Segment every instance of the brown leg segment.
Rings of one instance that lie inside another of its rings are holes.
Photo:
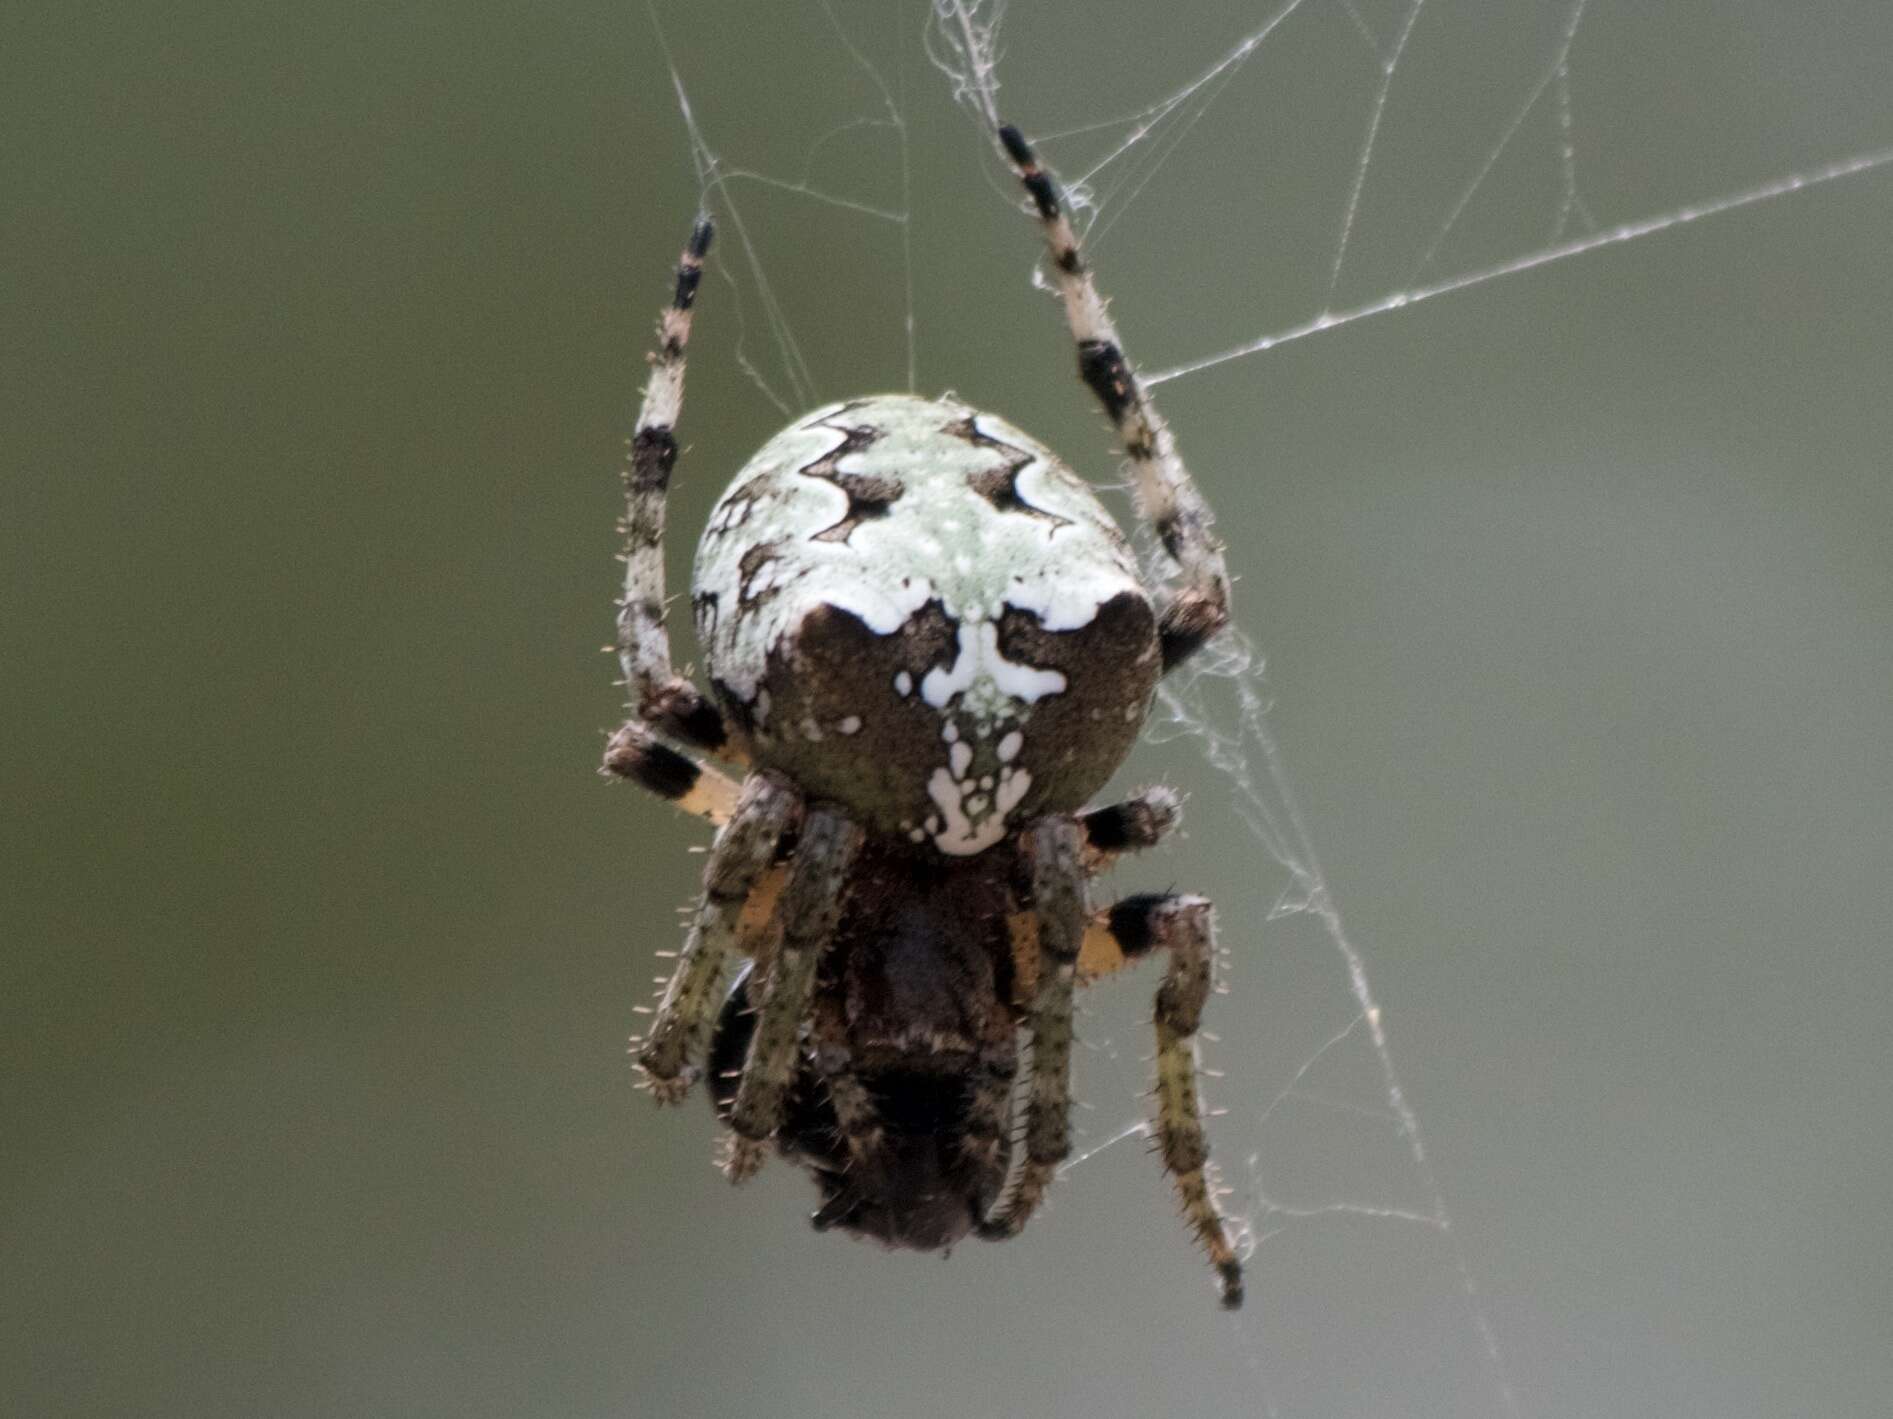
[[[1069,1154],[1070,1069],[1073,1034],[1072,1020],[1076,967],[1085,924],[1081,829],[1071,818],[1047,818],[1031,831],[1032,891],[1031,915],[1037,923],[1038,961],[1026,1018],[1032,1045],[1025,1132],[1026,1160],[1012,1192],[979,1227],[980,1235],[992,1240],[1016,1235],[1036,1209],[1062,1160]]]
[[[1169,966],[1155,1000],[1157,1134],[1160,1153],[1182,1200],[1184,1217],[1219,1274],[1224,1306],[1238,1308],[1244,1295],[1241,1265],[1216,1202],[1198,1096],[1195,1037],[1210,989],[1215,948],[1213,909],[1204,897],[1135,896],[1093,916],[1080,957],[1080,974],[1088,980],[1115,970],[1159,948],[1169,951]]]
[[[778,846],[799,808],[798,796],[782,781],[763,773],[747,779],[726,823],[712,845],[705,869],[703,897],[674,972],[666,987],[651,1029],[637,1047],[638,1060],[656,1099],[666,1103],[679,1101],[697,1076],[695,1064],[720,1003],[718,987],[731,946],[739,938],[749,900],[770,870]]]
[[[840,1132],[849,1155],[851,1170],[860,1178],[875,1167],[885,1130],[869,1091],[856,1074],[852,1048],[848,1039],[847,1024],[839,999],[818,1002],[810,1041],[814,1063],[826,1086]]]
[[[966,1156],[979,1168],[981,1180],[977,1211],[981,1216],[998,1201],[1010,1170],[1012,1155],[1012,1093],[1018,1069],[1016,1033],[998,1017],[981,1043],[981,1052],[969,1085],[965,1127],[962,1140]]]
[[[733,1181],[743,1181],[761,1167],[768,1140],[780,1124],[785,1096],[797,1069],[802,1030],[810,1008],[817,964],[839,918],[848,876],[863,841],[862,829],[838,811],[824,806],[810,811],[804,822],[781,901],[782,938],[769,967],[767,982],[731,1113],[732,1142],[726,1169]]]

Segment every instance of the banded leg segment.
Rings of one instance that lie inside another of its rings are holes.
[[[1078,347],[1080,377],[1096,395],[1116,428],[1131,462],[1139,514],[1152,525],[1181,574],[1160,614],[1159,629],[1165,670],[1175,667],[1222,629],[1229,620],[1230,587],[1221,544],[1214,533],[1212,515],[1176,449],[1174,438],[1126,359],[1118,333],[1095,286],[1054,180],[1040,167],[1032,150],[1016,127],[1001,126],[998,137],[1039,216],[1071,332]]]
[[[1243,1295],[1242,1268],[1216,1202],[1198,1096],[1195,1037],[1210,989],[1215,948],[1213,909],[1204,897],[1166,895],[1131,897],[1092,917],[1079,967],[1088,976],[1106,973],[1160,948],[1169,952],[1169,966],[1155,1000],[1157,1134],[1160,1153],[1180,1195],[1184,1217],[1219,1274],[1224,1307],[1239,1308]]]
[[[695,1059],[701,1056],[706,1036],[721,1003],[718,988],[725,962],[745,923],[745,907],[769,872],[779,843],[793,823],[800,803],[794,791],[768,774],[756,774],[746,781],[729,819],[713,843],[705,870],[703,895],[677,966],[663,993],[652,1027],[638,1047],[638,1059],[655,1097],[664,1104],[680,1100],[696,1076]]]
[[[1084,831],[1084,863],[1086,872],[1094,875],[1113,866],[1119,856],[1153,847],[1177,825],[1181,815],[1181,797],[1175,790],[1157,784],[1126,800],[1088,811],[1079,818]]]
[[[634,783],[688,813],[720,826],[730,821],[743,787],[722,772],[666,745],[635,719],[621,726],[608,743],[601,771]]]
[[[727,1166],[732,1181],[743,1181],[762,1165],[767,1140],[781,1123],[785,1097],[797,1068],[802,1024],[810,1009],[817,964],[839,918],[848,874],[863,841],[863,831],[844,815],[827,807],[810,811],[801,831],[782,901],[783,934],[772,961],[755,1028],[731,1112],[732,1143]]]
[[[1032,913],[1037,925],[1038,962],[1026,1019],[1032,1045],[1025,1132],[1026,1159],[1012,1192],[978,1228],[983,1238],[998,1239],[1016,1235],[1034,1212],[1070,1147],[1070,1074],[1076,965],[1085,926],[1082,832],[1074,820],[1060,817],[1043,819],[1031,832]]]
[[[721,753],[730,745],[727,725],[717,705],[673,668],[666,622],[663,540],[668,484],[679,451],[674,431],[682,406],[687,346],[694,302],[714,230],[708,218],[699,218],[679,262],[672,302],[661,317],[659,346],[651,356],[651,369],[625,469],[626,512],[621,527],[624,537],[625,587],[617,618],[617,648],[635,717],[667,737],[713,753]]]

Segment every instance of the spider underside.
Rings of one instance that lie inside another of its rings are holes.
[[[740,1182],[773,1150],[807,1168],[822,1190],[815,1223],[917,1250],[1018,1234],[1069,1152],[1073,990],[1156,951],[1169,963],[1155,1000],[1157,1148],[1230,1307],[1242,1301],[1241,1265],[1217,1204],[1196,1091],[1195,1035],[1212,980],[1214,914],[1202,897],[1151,894],[1093,908],[1088,884],[1117,855],[1153,845],[1177,820],[1176,795],[1157,787],[1119,804],[1083,810],[1132,748],[1158,681],[1228,623],[1228,580],[1208,509],[1125,358],[1054,184],[1014,128],[997,135],[1039,218],[1085,380],[1111,418],[1133,472],[1136,501],[1176,568],[1168,583],[1148,589],[1120,532],[1086,485],[1048,450],[1006,422],[948,399],[878,396],[816,410],[764,445],[719,500],[698,552],[692,602],[711,687],[707,694],[673,668],[665,618],[663,533],[691,314],[712,227],[700,218],[679,266],[626,469],[626,586],[617,639],[635,714],[612,738],[604,766],[717,826],[689,936],[636,1056],[654,1097],[674,1103],[703,1072],[729,1135],[726,1171]],[[731,957],[747,960],[733,989],[721,987]]]

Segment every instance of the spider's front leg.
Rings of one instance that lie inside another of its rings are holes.
[[[764,1159],[767,1142],[781,1123],[785,1097],[798,1067],[803,1026],[810,1010],[818,961],[839,919],[849,875],[864,839],[863,830],[841,812],[827,806],[810,810],[800,833],[779,911],[783,934],[769,962],[767,980],[730,1116],[732,1139],[726,1168],[732,1180],[740,1182],[755,1173]]]
[[[663,544],[668,486],[679,451],[674,431],[682,407],[687,349],[693,306],[714,230],[708,218],[699,218],[679,262],[672,301],[661,317],[659,337],[624,473],[626,509],[623,521],[625,582],[617,619],[617,650],[634,712],[633,722],[675,741],[727,757],[741,759],[724,717],[712,700],[673,668],[667,629]]]
[[[1069,326],[1078,348],[1080,374],[1113,422],[1132,465],[1139,513],[1152,525],[1180,573],[1180,584],[1171,587],[1160,614],[1159,630],[1165,671],[1176,666],[1223,629],[1230,619],[1230,588],[1221,544],[1214,534],[1211,513],[1176,449],[1175,440],[1126,359],[1121,340],[1085,264],[1079,241],[1055,185],[1018,129],[1007,124],[997,135],[1040,219]]]

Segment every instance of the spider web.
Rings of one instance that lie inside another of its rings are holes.
[[[1604,0],[1553,0],[1520,9],[1507,66],[1438,127],[1452,162],[1427,161],[1419,113],[1458,98],[1450,62],[1456,28],[1492,24],[1488,9],[1449,0],[1270,0],[1211,39],[1185,42],[1163,25],[1162,60],[1105,32],[1087,44],[1059,17],[991,0],[954,0],[844,12],[840,0],[805,0],[801,23],[839,112],[782,137],[789,159],[724,150],[715,119],[692,106],[692,76],[705,57],[664,34],[683,17],[652,9],[705,204],[722,218],[728,294],[743,328],[732,359],[784,417],[853,388],[798,333],[805,324],[765,225],[744,215],[762,197],[789,204],[853,251],[873,249],[900,290],[904,318],[875,358],[904,360],[907,388],[921,387],[927,333],[915,284],[928,190],[943,180],[915,168],[915,122],[944,92],[968,119],[962,146],[979,157],[996,212],[1019,206],[990,134],[1001,116],[1022,122],[1064,185],[1108,296],[1118,292],[1112,240],[1140,217],[1139,240],[1165,240],[1180,184],[1250,140],[1272,155],[1230,182],[1285,183],[1286,120],[1315,102],[1325,134],[1300,160],[1328,174],[1328,210],[1283,215],[1280,230],[1225,233],[1232,254],[1295,265],[1300,308],[1180,299],[1187,312],[1118,310],[1146,382],[1160,397],[1298,341],[1893,166],[1885,121],[1857,144],[1813,152],[1790,150],[1768,171],[1633,168],[1614,146],[1608,159],[1590,159],[1586,56],[1593,31],[1623,22]],[[1434,1412],[1419,1396],[1446,1393],[1437,1413],[1522,1414],[1505,1347],[1398,1063],[1392,1021],[1322,863],[1270,722],[1262,656],[1240,628],[1163,687],[1152,744],[1201,756],[1219,801],[1198,789],[1190,818],[1199,836],[1235,822],[1261,852],[1237,898],[1218,892],[1226,949],[1205,1062],[1224,1067],[1207,1091],[1220,1108],[1211,1135],[1252,1272],[1251,1307],[1235,1328],[1254,1406],[1266,1414],[1326,1412],[1366,1393],[1403,1395],[1402,1412]],[[1066,1171],[1089,1172],[1149,1135],[1142,1117],[1119,1109],[1145,1082],[1139,1001],[1126,1009],[1088,1002],[1084,1136]],[[1293,1355],[1323,1313],[1293,1319],[1306,1272],[1275,1269],[1277,1256],[1307,1257],[1323,1246],[1358,1248],[1361,1273],[1325,1315],[1370,1331],[1349,1349],[1388,1372],[1375,1386],[1305,1373]],[[1366,1297],[1383,1265],[1425,1277],[1403,1302],[1439,1309],[1432,1354],[1404,1355]],[[1319,27],[1349,35],[1355,70],[1273,99],[1277,61]],[[1072,120],[1046,127],[1037,100],[1049,69],[1086,75]],[[877,143],[879,173],[869,186],[830,180],[837,148]],[[1166,322],[1185,352],[1155,363],[1146,332]],[[1186,454],[1200,441],[1171,408]],[[1192,876],[1188,846],[1165,867]],[[1197,465],[1212,506],[1223,490]],[[1233,929],[1262,917],[1257,940]],[[1236,1037],[1267,1034],[1259,1050]],[[1019,247],[1033,229],[1017,216]]]

